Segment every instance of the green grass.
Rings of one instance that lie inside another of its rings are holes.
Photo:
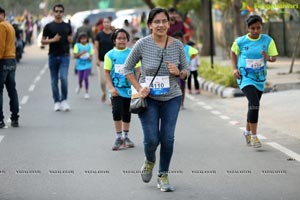
[[[214,64],[214,68],[212,69],[210,65],[210,62],[204,59],[201,59],[200,67],[198,68],[198,72],[199,76],[205,79],[221,85],[223,85],[227,87],[231,87],[238,88],[237,82],[236,81],[233,76],[231,66],[220,66],[218,63]]]

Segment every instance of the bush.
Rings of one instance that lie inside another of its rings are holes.
[[[213,82],[217,84],[223,85],[227,87],[231,87],[238,88],[238,85],[234,77],[233,78],[232,70],[231,66],[221,66],[218,64],[214,64],[214,68],[212,69],[209,62],[207,60],[203,59],[201,59],[200,67],[198,68],[198,72],[199,76],[205,79]]]

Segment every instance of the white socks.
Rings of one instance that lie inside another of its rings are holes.
[[[247,135],[251,134],[251,131],[249,131],[245,130],[244,133],[244,135]]]

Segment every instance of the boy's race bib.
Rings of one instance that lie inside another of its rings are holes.
[[[123,77],[124,75],[124,66],[125,68],[124,64],[115,64],[114,68],[115,70],[115,76],[118,77]]]

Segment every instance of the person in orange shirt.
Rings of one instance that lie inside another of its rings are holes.
[[[15,31],[12,25],[5,21],[5,10],[0,7],[0,129],[5,127],[3,111],[3,92],[4,84],[6,88],[10,99],[9,105],[10,103],[11,119],[11,127],[19,127],[19,105],[18,96],[16,88],[15,76],[16,66],[16,61],[15,56],[16,58],[15,49],[16,51],[15,42]]]

